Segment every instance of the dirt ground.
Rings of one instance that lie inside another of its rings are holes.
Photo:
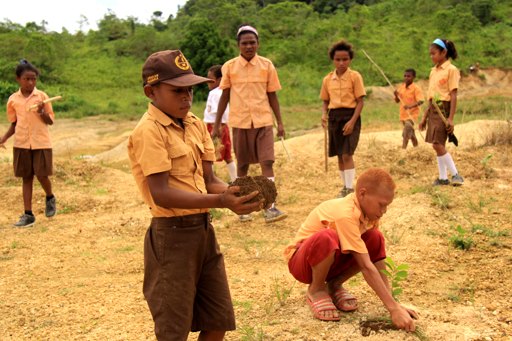
[[[369,336],[363,336],[361,325],[375,320],[387,327],[387,311],[359,274],[346,285],[359,301],[359,311],[343,315],[340,322],[323,322],[313,319],[305,301],[306,286],[295,281],[288,272],[282,253],[309,211],[320,202],[334,197],[340,188],[335,159],[328,159],[328,173],[324,172],[323,133],[320,129],[285,141],[288,157],[281,142],[276,143],[276,177],[278,192],[278,207],[289,214],[287,220],[265,225],[262,215],[256,213],[252,222],[242,224],[232,212],[223,209],[213,210],[214,224],[225,259],[237,320],[237,330],[227,334],[226,340],[512,340],[512,300],[510,294],[512,283],[512,203],[509,196],[512,184],[512,146],[492,145],[497,131],[511,134],[511,122],[504,121],[475,121],[455,126],[460,147],[447,146],[466,182],[463,187],[430,187],[437,174],[434,151],[420,139],[419,147],[402,150],[398,121],[397,130],[363,133],[355,157],[357,172],[376,166],[390,170],[398,186],[396,198],[381,222],[389,255],[397,264],[409,264],[408,277],[401,285],[403,292],[399,297],[402,303],[417,310],[419,332],[411,334],[395,330],[372,331]],[[113,122],[96,118],[78,120],[59,120],[52,128],[55,156],[55,174],[52,178],[59,212],[53,219],[44,218],[44,193],[39,185],[35,186],[33,205],[37,219],[35,227],[23,229],[11,227],[22,212],[21,183],[12,174],[11,140],[0,156],[0,340],[154,340],[152,319],[142,294],[143,264],[143,238],[151,216],[140,197],[128,167],[124,142],[136,122]],[[224,164],[219,163],[214,166],[220,177],[228,179]],[[457,249],[451,241],[465,242],[469,250]],[[258,168],[251,168],[252,175],[258,175]]]

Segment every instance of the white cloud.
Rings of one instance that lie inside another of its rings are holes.
[[[148,24],[153,12],[158,11],[162,11],[162,18],[166,19],[170,14],[175,15],[179,6],[183,6],[187,0],[113,0],[81,0],[77,1],[69,0],[23,0],[22,3],[11,1],[3,3],[0,10],[0,21],[4,21],[9,20],[14,23],[24,25],[28,22],[34,22],[39,25],[43,20],[47,22],[46,27],[48,31],[62,32],[62,26],[72,33],[74,33],[79,30],[79,23],[82,14],[87,18],[89,25],[83,27],[84,32],[90,29],[97,30],[97,22],[107,14],[109,9],[119,18],[124,19],[131,17],[136,17],[140,23]]]

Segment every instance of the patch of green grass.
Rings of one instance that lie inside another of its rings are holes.
[[[273,280],[273,284],[272,288],[275,296],[280,306],[284,306],[291,293],[296,282],[295,281],[289,286],[285,283],[281,281],[276,277],[274,277]]]
[[[431,194],[432,200],[432,204],[442,209],[442,210],[446,210],[450,208],[451,206],[451,200],[449,196],[445,193],[438,190],[433,190]]]
[[[467,205],[473,212],[477,213],[481,213],[483,212],[483,208],[496,201],[496,199],[492,197],[488,198],[485,197],[481,195],[479,195],[477,201],[473,202],[472,200],[468,200],[468,204]]]
[[[500,231],[495,231],[491,229],[479,224],[476,224],[471,227],[471,231],[474,233],[482,233],[487,236],[490,237],[508,237],[510,234],[510,232],[506,230]]]
[[[233,300],[233,305],[236,307],[241,307],[245,312],[249,312],[252,308],[253,304],[251,301],[241,301]]]
[[[224,213],[221,209],[217,209],[213,208],[209,210],[210,216],[211,214],[212,219],[216,220],[220,220],[224,215]]]
[[[135,248],[134,246],[130,245],[131,246],[126,246],[118,249],[115,251],[122,253],[130,252],[134,250]]]
[[[459,224],[455,229],[455,234],[453,234],[450,238],[450,243],[456,248],[467,251],[468,250],[472,247],[474,243],[472,238],[468,236],[466,236],[467,231],[462,228]]]
[[[248,325],[243,325],[239,327],[239,332],[241,335],[241,341],[261,341],[265,340],[265,335],[261,327],[262,326],[255,327]]]

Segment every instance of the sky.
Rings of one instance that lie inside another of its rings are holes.
[[[34,22],[39,25],[44,20],[47,22],[46,27],[47,31],[62,32],[62,27],[64,27],[71,33],[75,33],[81,28],[79,23],[82,14],[87,18],[88,24],[82,26],[82,30],[86,32],[90,29],[96,30],[98,21],[102,19],[109,9],[120,19],[125,19],[131,16],[138,18],[139,22],[147,24],[155,11],[162,11],[162,19],[166,19],[170,14],[176,15],[179,6],[183,6],[188,0],[78,0],[20,0],[23,2],[11,1],[2,1],[0,8],[0,22],[9,21],[25,26],[26,22]]]

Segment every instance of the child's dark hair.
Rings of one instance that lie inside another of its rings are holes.
[[[249,33],[253,34],[256,38],[256,41],[259,42],[259,38],[258,34],[251,30],[244,30],[240,31],[241,28],[245,26],[247,26],[256,30],[253,26],[247,23],[242,23],[244,24],[239,25],[238,29],[239,31],[237,34],[237,40],[238,44],[240,41],[240,37],[244,34]]]
[[[28,71],[32,71],[36,73],[36,76],[39,76],[39,70],[33,65],[25,59],[21,59],[19,63],[16,67],[15,72],[17,77],[21,77],[24,72]]]
[[[344,40],[342,40],[332,45],[328,53],[331,60],[333,60],[335,55],[336,51],[346,51],[349,53],[350,59],[353,59],[354,55],[353,46],[349,43]]]
[[[221,71],[222,65],[212,65],[208,70],[208,72],[210,72],[214,75],[216,79],[218,79],[222,77],[222,69]]]
[[[458,55],[454,44],[453,42],[449,40],[441,39],[444,43],[446,46],[447,53],[446,56],[448,58],[452,58],[450,59],[455,60],[456,59]],[[434,44],[430,45],[436,48],[440,51],[441,51],[444,49],[443,47],[438,45],[439,44],[432,43]]]
[[[416,77],[416,73],[415,69],[411,68],[409,68],[405,70],[405,73],[410,73],[414,76],[412,77]]]

